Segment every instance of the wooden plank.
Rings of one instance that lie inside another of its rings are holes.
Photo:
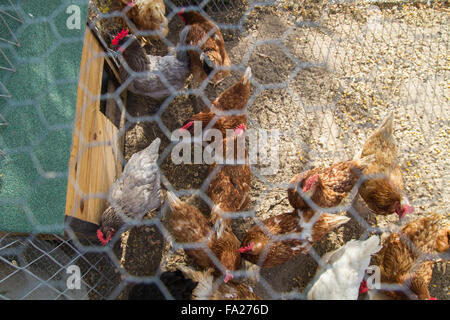
[[[122,158],[124,150],[124,141],[125,133],[123,132],[125,123],[125,110],[121,111],[114,99],[108,99],[106,103],[106,107],[105,114],[108,119],[119,129],[115,138],[118,140],[113,145],[114,154],[116,159],[116,166],[118,166],[117,170],[121,172],[122,170]],[[113,93],[116,88],[115,87],[113,81],[110,80],[108,83],[108,93]],[[125,101],[126,91],[124,91],[121,95],[122,100]]]
[[[120,83],[121,83],[121,81],[119,73],[115,66],[109,58],[110,57],[105,57],[105,60],[112,71],[114,75],[117,82]]]
[[[104,60],[104,50],[87,27],[80,69],[79,84],[77,92],[77,101],[72,151],[69,162],[69,178],[66,202],[66,215],[91,223],[98,224],[102,213],[107,206],[106,197],[111,185],[121,173],[122,166],[117,164],[117,152],[123,152],[118,143],[118,134],[119,130],[100,110],[100,98]],[[83,230],[73,230],[77,232],[83,232]]]

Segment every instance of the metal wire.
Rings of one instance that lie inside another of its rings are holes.
[[[449,200],[439,195],[448,193],[448,184],[439,169],[449,172],[439,164],[430,166],[418,177],[420,159],[417,155],[432,153],[427,161],[446,163],[441,157],[446,147],[439,138],[448,126],[448,58],[448,6],[437,3],[425,4],[420,1],[300,1],[166,0],[166,11],[171,23],[176,19],[175,10],[186,5],[203,12],[216,21],[225,36],[226,44],[231,43],[229,53],[234,63],[232,70],[240,75],[250,64],[255,75],[252,79],[252,94],[247,104],[250,128],[267,129],[280,126],[280,144],[291,144],[291,148],[284,148],[279,156],[279,172],[268,176],[261,165],[252,165],[252,200],[248,210],[230,215],[236,222],[263,227],[261,220],[289,209],[286,197],[287,182],[292,175],[319,165],[352,158],[369,134],[390,109],[405,120],[398,140],[414,138],[399,154],[405,170],[407,191],[417,196],[411,200],[415,207],[428,206],[431,202],[433,211],[444,214]],[[22,236],[6,233],[0,237],[0,299],[115,299],[132,283],[155,283],[166,297],[171,298],[170,293],[159,278],[163,265],[151,276],[135,276],[128,272],[113,250],[121,238],[115,237],[116,242],[103,248],[95,241],[79,237],[66,225],[66,236],[55,235],[50,242],[34,234]],[[174,93],[162,102],[154,114],[135,115],[126,109],[127,131],[139,123],[156,126],[159,136],[169,138],[174,124],[164,123],[163,117],[175,99],[187,94],[196,94],[207,106],[226,86],[211,92],[206,82],[201,87]],[[12,35],[13,41],[1,38],[0,54],[6,58],[7,66],[0,66],[0,99],[9,98],[3,110],[9,110],[18,104],[1,81],[15,68],[2,49],[20,45],[4,17],[12,18],[27,26],[27,20],[19,2],[9,1],[0,5],[0,18]],[[218,259],[204,244],[178,244],[166,226],[165,213],[168,209],[165,202],[153,218],[136,223],[141,226],[155,228],[170,245],[172,253],[179,249],[203,249],[219,269],[223,269]],[[173,144],[169,144],[160,154],[161,181],[164,188],[183,196],[195,196],[212,208],[213,203],[206,194],[211,175],[197,188],[190,188],[188,184],[176,188],[172,178],[164,174]],[[388,224],[373,226],[349,202],[323,211],[333,213],[346,212],[362,231],[359,237],[364,240],[371,234],[390,230]],[[258,280],[266,298],[304,299],[313,279],[312,274],[302,290],[275,289],[265,272]],[[99,34],[113,35],[117,30],[99,30],[97,22],[122,17],[132,31],[136,32],[123,12],[100,8],[100,1],[90,1],[90,10],[98,17],[88,25]],[[68,290],[66,269],[74,264],[81,269],[81,290]],[[307,252],[313,267],[307,272],[314,274],[316,265],[326,266],[321,259],[323,250],[314,246]],[[284,119],[273,106],[281,108],[288,102],[296,106],[295,113]],[[6,155],[34,149],[30,147],[5,149],[0,138],[0,145]],[[418,193],[413,190],[426,179],[429,194]],[[276,80],[264,78],[267,68],[276,68]],[[105,95],[101,99],[115,99],[120,108],[125,108],[116,91],[115,96]],[[367,177],[363,177],[352,190],[351,197],[356,197],[358,188]],[[299,235],[284,235],[271,240],[294,239]],[[111,39],[99,37],[103,46],[108,47]],[[251,272],[238,271],[236,276],[251,277]],[[410,9],[420,4],[428,6],[423,11]],[[15,204],[28,208],[26,197]],[[161,39],[164,45],[173,46],[171,39]],[[279,123],[263,120],[272,115]],[[0,113],[0,127],[7,122]],[[400,287],[406,294],[412,296],[408,288]],[[403,130],[405,126],[414,133],[410,135]],[[408,164],[413,157],[417,168]],[[312,207],[317,206],[309,199],[305,199]],[[313,82],[311,87],[298,87],[309,83]],[[20,281],[23,287],[11,285]],[[58,12],[68,5],[63,3]],[[301,150],[301,157],[294,151]],[[124,90],[123,84],[117,91]]]

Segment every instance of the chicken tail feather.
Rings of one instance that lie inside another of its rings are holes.
[[[173,192],[169,191],[167,193],[167,198],[169,202],[169,205],[172,210],[176,209],[177,206],[178,208],[181,204],[181,201]]]
[[[368,145],[373,144],[375,140],[384,139],[390,144],[394,143],[393,138],[393,129],[394,113],[392,110],[383,121],[379,127],[372,134],[366,141],[361,149],[354,158],[354,160],[361,159],[363,152],[366,149]]]
[[[392,110],[388,115],[383,121],[379,127],[375,132],[374,134],[382,134],[387,140],[391,140],[393,129],[394,113]]]
[[[375,154],[373,154],[360,158],[356,159],[357,161],[357,166],[362,170],[368,166],[372,163],[376,161],[376,158]]]
[[[334,229],[350,221],[350,218],[346,216],[341,216],[334,214],[326,214],[326,213],[321,216],[324,218],[327,223],[330,230]]]

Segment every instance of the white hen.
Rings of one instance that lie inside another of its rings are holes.
[[[374,235],[366,240],[351,240],[335,251],[325,254],[322,259],[329,265],[324,269],[319,268],[317,271],[316,280],[307,295],[307,300],[357,300],[358,297],[360,284],[363,279],[365,272],[370,262],[371,256],[381,249],[379,237]]]

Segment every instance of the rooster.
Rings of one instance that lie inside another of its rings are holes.
[[[120,0],[121,6],[123,8],[127,8],[125,12],[127,16],[134,24],[139,30],[146,31],[159,31],[165,37],[168,32],[168,21],[165,15],[165,5],[163,0]],[[155,35],[153,36],[147,36],[150,38],[159,38],[159,36]]]
[[[301,253],[306,253],[315,242],[319,240],[326,234],[336,228],[348,222],[350,218],[333,214],[308,212],[308,214],[295,210],[294,212],[290,212],[271,217],[260,222],[267,228],[268,234],[257,225],[253,226],[246,234],[242,242],[242,247],[238,250],[243,254],[243,258],[255,264],[261,264],[260,267],[271,267],[282,264],[292,259]],[[280,240],[271,240],[271,237],[278,236],[289,236],[290,234],[292,238]]]
[[[428,286],[431,280],[434,262],[430,256],[441,248],[439,240],[443,241],[443,233],[440,232],[439,215],[433,214],[415,220],[403,226],[399,232],[389,234],[385,240],[382,248],[373,258],[372,263],[376,265],[380,268],[381,280],[382,285],[397,285],[403,289],[398,291],[383,289],[383,286],[380,291],[369,290],[369,296],[375,296],[381,293],[393,299],[406,299],[415,298],[423,300],[427,300],[432,298],[429,293]]]
[[[207,128],[208,123],[210,127],[220,130],[222,132],[222,136],[225,137],[227,129],[235,129],[242,124],[247,125],[247,117],[245,109],[247,102],[250,97],[250,80],[252,75],[250,67],[247,67],[245,72],[241,79],[233,85],[221,93],[212,103],[212,107],[221,112],[230,114],[217,115],[211,110],[203,111],[192,116],[181,129],[193,131],[193,126],[195,121],[201,121],[203,129]]]
[[[326,254],[322,257],[322,262],[328,265],[325,269],[318,268],[315,282],[307,294],[307,300],[358,300],[360,284],[363,280],[364,274],[370,262],[371,256],[376,253],[381,249],[379,236],[372,236],[366,240],[352,240],[346,243],[345,245],[334,251]]]
[[[169,225],[171,233],[177,242],[182,243],[205,243],[207,246],[217,258],[225,269],[225,277],[224,282],[227,282],[234,277],[230,271],[236,270],[240,267],[241,261],[241,257],[238,251],[240,243],[232,231],[226,228],[220,232],[212,233],[212,226],[208,220],[196,207],[183,202],[172,192],[167,193],[168,200],[172,213],[169,220]],[[192,258],[196,264],[203,268],[215,268],[215,275],[220,272],[219,267],[214,264],[203,248],[197,249],[186,249],[186,254]]]
[[[134,93],[149,96],[159,101],[184,88],[185,82],[190,73],[189,68],[189,57],[186,51],[178,48],[175,55],[157,56],[147,55],[144,49],[139,43],[134,35],[129,35],[127,30],[123,29],[112,41],[113,48],[120,52],[125,63],[120,65],[119,72],[122,83],[127,82],[128,90]],[[184,43],[187,32],[181,32],[180,37],[180,44]],[[130,76],[129,70],[132,71]]]
[[[228,138],[223,139],[223,159],[222,164],[214,164],[209,171],[209,175],[215,175],[208,186],[206,193],[214,204],[211,213],[211,221],[216,224],[216,230],[220,230],[224,227],[230,227],[231,222],[229,218],[222,221],[221,215],[223,212],[228,213],[237,212],[245,209],[249,201],[250,189],[251,172],[246,153],[244,149],[244,158],[239,160],[238,153],[238,148],[244,148],[245,145],[237,143],[238,139],[244,139],[243,134],[246,126],[242,124],[235,131],[235,135]],[[230,161],[230,158],[226,158],[227,145],[232,143],[234,146],[234,151],[233,164],[223,164],[224,160]],[[227,226],[220,226],[221,221]]]
[[[401,169],[398,163],[398,158],[397,149],[393,134],[393,129],[394,113],[391,112],[376,131],[368,138],[364,145],[358,158],[366,157],[370,155],[375,155],[375,160],[363,170],[364,175],[368,176],[366,180],[359,189],[359,193],[369,208],[376,214],[387,215],[395,212],[401,219],[406,214],[411,213],[415,209],[410,205],[404,190]],[[379,173],[384,177],[371,177],[371,175],[378,175]]]
[[[108,196],[108,200],[110,205],[103,213],[101,217],[100,226],[97,232],[97,236],[100,242],[105,245],[111,240],[113,236],[124,224],[124,216],[131,219],[141,219],[150,211],[159,207],[161,202],[160,189],[160,175],[159,168],[157,164],[158,152],[161,141],[158,137],[149,146],[133,155],[126,164],[120,177],[113,183]]]
[[[358,180],[362,171],[374,159],[373,155],[359,160],[353,160],[337,163],[327,167],[321,167],[312,169],[294,176],[289,183],[288,194],[288,199],[292,207],[296,209],[305,209],[310,207],[303,198],[307,197],[313,201],[317,206],[325,208],[333,207],[339,205],[341,202],[352,189]]]
[[[198,49],[192,49],[188,50],[191,61],[190,69],[197,86],[205,80],[213,70],[217,70],[210,81],[216,84],[231,74],[228,68],[231,63],[226,51],[223,37],[217,25],[198,12],[182,9],[177,13],[186,25],[183,31],[187,31],[186,44],[190,46],[198,47]]]

